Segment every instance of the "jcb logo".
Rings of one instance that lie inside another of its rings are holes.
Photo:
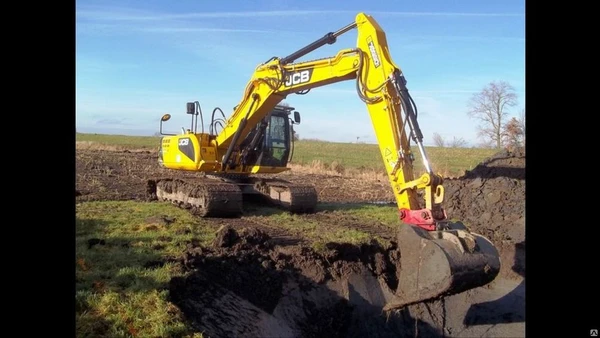
[[[285,86],[288,87],[293,86],[304,83],[309,82],[311,78],[313,69],[308,69],[301,71],[292,73],[286,76]]]
[[[184,139],[180,139],[178,143],[179,146],[187,146],[189,143],[189,139],[187,138],[182,138]]]

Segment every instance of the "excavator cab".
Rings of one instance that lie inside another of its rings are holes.
[[[300,123],[300,114],[292,107],[281,105],[277,105],[268,115],[264,117],[260,123],[253,129],[241,144],[240,149],[244,149],[241,163],[244,165],[254,165],[268,167],[285,168],[288,162],[291,158],[293,147],[293,125]],[[294,119],[289,118],[293,110],[294,114]]]
[[[262,150],[258,157],[257,164],[261,166],[284,167],[286,166],[290,156],[291,146],[293,142],[292,125],[293,121],[289,118],[290,112],[295,108],[283,106],[277,106],[267,118],[268,122],[265,130],[264,141],[262,145]],[[297,112],[295,112],[297,117]]]

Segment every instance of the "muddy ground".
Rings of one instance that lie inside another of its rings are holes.
[[[368,291],[378,289],[376,281],[360,288],[356,281],[343,279],[354,274],[376,275],[389,282],[381,259],[389,248],[377,245],[357,247],[341,243],[330,243],[325,252],[317,254],[300,234],[291,234],[281,229],[241,219],[214,219],[215,230],[225,224],[212,247],[202,248],[190,244],[182,262],[192,273],[185,279],[173,279],[170,286],[172,301],[180,307],[193,326],[211,337],[232,336],[385,337],[389,336],[512,337],[524,336],[525,308],[525,153],[501,152],[485,161],[461,178],[445,180],[446,198],[445,206],[449,218],[463,221],[468,228],[489,238],[500,251],[502,264],[500,274],[492,284],[439,300],[413,305],[384,317],[380,307],[372,305],[382,301]],[[153,177],[194,177],[194,173],[168,171],[157,167],[155,152],[77,150],[76,201],[146,199],[146,181]],[[394,202],[388,182],[333,176],[295,173],[284,173],[279,176],[294,182],[312,183],[316,186],[320,202],[347,203]],[[394,236],[387,227],[337,219],[325,211],[307,217],[332,227],[352,227],[392,241]]]

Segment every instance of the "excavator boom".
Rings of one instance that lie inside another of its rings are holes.
[[[412,303],[460,292],[484,285],[494,279],[500,268],[498,252],[487,238],[470,232],[460,224],[449,221],[442,206],[444,197],[443,178],[433,172],[423,145],[423,136],[417,120],[417,108],[407,88],[403,73],[391,58],[385,33],[371,16],[359,12],[353,23],[326,35],[286,57],[275,57],[257,66],[244,92],[241,100],[218,134],[198,136],[199,154],[204,152],[214,154],[206,159],[201,157],[188,165],[190,170],[245,174],[269,171],[273,173],[284,170],[285,165],[267,167],[257,162],[248,161],[248,155],[257,150],[255,141],[270,123],[265,122],[280,102],[290,94],[306,94],[312,89],[343,81],[354,80],[358,97],[365,103],[375,132],[379,148],[398,207],[399,218],[402,222],[399,228],[397,239],[400,256],[398,271],[398,287],[388,301],[385,309],[396,309]],[[326,44],[333,44],[339,36],[354,29],[358,32],[356,48],[341,49],[335,56],[316,60],[296,62],[300,58]],[[422,160],[425,172],[417,178],[413,170],[415,155],[410,142],[414,142]],[[272,197],[288,194],[290,200],[296,199],[290,190],[267,189],[264,193]],[[313,192],[304,191],[306,200],[311,200]],[[166,165],[175,168],[182,165],[174,163]],[[258,127],[262,125],[263,131],[257,133]],[[163,152],[168,153],[163,142]]]

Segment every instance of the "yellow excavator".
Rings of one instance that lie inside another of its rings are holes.
[[[357,96],[366,104],[392,189],[398,206],[400,222],[397,237],[397,244],[400,251],[400,265],[397,272],[398,284],[392,295],[386,297],[385,310],[399,309],[406,305],[457,293],[487,284],[495,278],[501,268],[498,252],[489,240],[468,230],[462,223],[449,221],[443,207],[444,192],[442,177],[433,172],[422,141],[423,137],[417,119],[417,108],[409,93],[401,69],[392,61],[384,31],[372,17],[364,13],[358,13],[354,22],[311,43],[286,57],[275,57],[257,66],[238,104],[228,119],[220,108],[214,109],[206,132],[199,102],[187,103],[187,113],[192,115],[192,125],[178,134],[164,134],[162,123],[170,119],[170,115],[165,113],[160,122],[161,142],[158,162],[165,168],[203,173],[200,177],[189,179],[164,178],[148,180],[148,192],[151,198],[175,203],[202,217],[235,217],[242,214],[242,203],[244,194],[257,194],[293,213],[315,213],[318,194],[312,185],[293,183],[263,174],[275,174],[289,170],[287,164],[293,149],[293,125],[300,123],[300,115],[294,108],[280,104],[289,94],[307,94],[311,89],[343,81],[355,80]],[[309,61],[295,61],[322,46],[335,43],[338,36],[357,28],[357,47],[340,50],[335,56]],[[414,156],[410,143],[412,139],[415,143],[424,163],[425,172],[417,178],[413,171]],[[201,131],[197,129],[198,116],[201,120]]]

